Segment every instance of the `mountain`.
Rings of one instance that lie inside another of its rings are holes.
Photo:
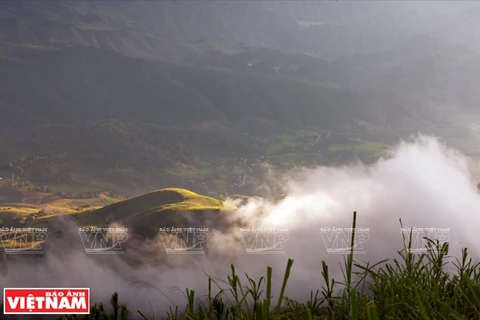
[[[151,58],[179,59],[193,52],[202,52],[206,50],[216,50],[226,53],[241,52],[246,46],[255,47],[268,47],[286,52],[309,53],[329,60],[352,54],[367,54],[391,49],[412,37],[425,34],[472,47],[479,43],[474,21],[474,13],[477,6],[467,3],[438,3],[434,6],[420,2],[355,3],[342,1],[338,2],[312,3],[305,1],[282,2],[274,1],[229,2],[207,1],[124,1],[120,2],[102,1],[33,2],[25,1],[7,1],[0,4],[0,40],[46,46],[85,45],[108,49],[138,57]],[[449,22],[462,21],[462,24]]]
[[[339,68],[322,59],[312,57],[306,54],[296,53],[287,53],[277,50],[265,48],[245,51],[230,55],[219,51],[209,51],[191,58],[186,58],[187,61],[191,61],[197,65],[229,70],[236,73],[259,74],[263,74],[273,76],[280,76],[289,78],[305,80],[319,84],[325,87],[335,87],[339,88],[347,86],[349,80],[346,74]]]
[[[349,100],[348,95],[352,93],[335,90],[282,78],[253,77],[221,71],[124,57],[105,50],[86,47],[76,47],[59,50],[31,50],[13,58],[1,59],[3,73],[9,80],[3,91],[3,111],[8,117],[2,117],[4,127],[8,127],[8,118],[20,117],[25,127],[33,125],[44,125],[50,122],[80,123],[89,120],[102,120],[114,117],[121,120],[130,119],[161,125],[189,125],[211,120],[227,121],[231,123],[239,123],[273,115],[276,122],[283,125],[291,125],[296,122],[304,123],[327,124],[331,121],[320,114],[321,109],[335,108],[328,100],[335,99]],[[287,86],[293,95],[285,99],[279,98]],[[301,100],[308,101],[297,106],[295,111],[288,107]],[[17,108],[5,107],[14,100]],[[270,99],[278,99],[281,105],[271,103]],[[28,90],[29,94],[24,96],[21,92]],[[343,108],[352,108],[345,104]]]
[[[387,107],[382,107],[385,97],[343,88],[329,88],[315,83],[313,78],[307,81],[295,74],[286,76],[264,72],[245,73],[230,69],[217,69],[129,57],[107,50],[88,47],[71,47],[60,49],[21,46],[21,50],[13,50],[0,59],[3,76],[9,80],[1,90],[0,99],[1,124],[0,159],[13,163],[3,169],[25,174],[35,184],[61,184],[88,181],[88,177],[98,176],[114,184],[126,184],[137,189],[148,175],[148,181],[162,181],[153,187],[167,187],[172,177],[164,171],[172,172],[180,164],[197,167],[199,159],[228,158],[249,155],[256,157],[262,155],[261,147],[254,141],[257,137],[287,130],[299,130],[309,126],[327,129],[336,129],[344,124],[355,124],[357,120],[385,126],[392,122],[401,123],[398,117],[411,118],[411,112],[393,95]],[[307,74],[308,64],[312,69],[318,61],[318,67],[328,71],[323,80],[336,79],[340,85],[345,79],[343,72],[326,62],[307,57],[303,70]],[[121,168],[134,168],[135,174],[127,178]],[[299,57],[286,56],[293,61]],[[86,169],[81,163],[90,163]]]
[[[71,46],[87,46],[110,50],[134,57],[150,59],[164,59],[176,61],[189,54],[211,50],[218,50],[228,53],[233,53],[244,49],[246,45],[231,40],[209,37],[208,39],[191,41],[183,41],[164,35],[157,36],[136,22],[119,16],[113,16],[101,10],[103,6],[99,3],[75,1],[63,2],[40,2],[8,1],[0,4],[0,26],[1,30],[0,39],[4,43],[0,45],[0,50],[7,43],[25,44],[58,48],[63,48]],[[111,7],[111,3],[106,5]]]
[[[431,37],[432,29],[425,35],[399,21],[394,9],[401,11],[402,16],[418,23],[424,15],[416,6],[390,4],[370,5],[300,2],[296,4],[265,2],[120,2],[18,2],[0,3],[0,71],[5,83],[0,90],[0,177],[16,177],[7,187],[39,191],[47,189],[73,196],[94,190],[117,189],[127,192],[164,188],[174,185],[202,192],[226,192],[247,193],[246,186],[260,185],[265,173],[265,162],[277,166],[331,164],[367,154],[369,161],[381,148],[359,155],[355,143],[391,143],[415,130],[453,122],[452,114],[460,110],[468,117],[475,114],[478,60],[472,50]],[[348,151],[335,145],[347,143],[354,146]],[[443,7],[434,10],[433,15],[447,14]],[[397,29],[403,32],[394,38]]]
[[[253,1],[249,2],[235,1],[222,2],[210,1],[160,1],[156,2],[124,1],[120,4],[113,4],[108,2],[89,4],[89,11],[133,22],[159,36],[165,36],[188,41],[209,38],[225,38],[255,46],[266,46],[289,52],[314,52],[317,56],[329,59],[333,59],[350,54],[367,54],[391,49],[410,38],[426,32],[431,36],[441,36],[443,39],[473,46],[478,40],[478,34],[475,30],[472,17],[465,14],[476,7],[470,3],[441,3],[403,2],[359,3],[344,1],[317,3],[305,1]],[[444,23],[462,20],[466,23]]]
[[[436,38],[424,35],[409,39],[394,49],[373,54],[345,56],[331,63],[341,69],[348,75],[352,86],[357,88],[383,90],[391,90],[412,101],[427,118],[434,120],[448,121],[452,113],[457,112],[475,113],[475,103],[480,100],[480,96],[474,88],[480,84],[478,76],[480,72],[479,64],[480,54],[465,47],[442,41]]]

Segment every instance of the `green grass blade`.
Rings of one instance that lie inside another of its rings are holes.
[[[276,310],[275,314],[279,314],[285,291],[287,283],[294,260],[290,259],[288,259],[287,265],[284,277],[280,294],[276,308]]]
[[[379,320],[378,312],[377,307],[375,303],[371,303],[366,306],[367,313],[367,319],[370,320]]]

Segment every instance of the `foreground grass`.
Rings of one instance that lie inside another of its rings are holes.
[[[114,293],[111,299],[112,311],[107,312],[103,305],[93,305],[90,315],[80,317],[66,316],[60,319],[134,319],[205,320],[209,319],[270,320],[354,319],[402,319],[480,319],[480,288],[479,263],[474,263],[468,255],[467,249],[463,249],[461,259],[453,262],[457,272],[452,274],[445,271],[445,266],[450,263],[447,256],[449,248],[448,243],[442,244],[428,240],[428,251],[420,255],[411,253],[412,234],[409,239],[404,239],[404,246],[397,259],[381,261],[374,265],[354,263],[353,248],[340,267],[345,278],[339,281],[330,277],[328,265],[323,260],[320,271],[324,280],[324,284],[320,291],[311,292],[310,299],[304,303],[292,300],[284,295],[294,261],[290,259],[287,264],[281,290],[277,299],[273,299],[271,290],[272,284],[272,268],[268,266],[266,276],[255,280],[246,275],[246,283],[242,283],[233,265],[226,281],[220,282],[211,277],[208,278],[208,297],[206,302],[199,301],[193,290],[185,289],[186,307],[180,311],[178,306],[172,307],[164,317],[155,318],[146,316],[140,311],[132,311],[118,302],[118,294]],[[353,227],[356,227],[356,216],[354,212]],[[225,284],[227,288],[222,288],[221,283]],[[352,233],[352,244],[355,237]]]

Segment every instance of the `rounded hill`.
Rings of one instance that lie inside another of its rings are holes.
[[[236,209],[234,206],[214,198],[201,195],[186,189],[176,188],[167,188],[155,191],[133,198],[115,203],[107,206],[100,209],[78,215],[79,222],[97,225],[106,225],[117,223],[129,228],[133,228],[135,233],[146,234],[150,234],[153,229],[161,227],[205,227],[205,225],[192,225],[195,224],[211,224],[215,219],[218,223],[218,215],[226,211],[232,211]]]

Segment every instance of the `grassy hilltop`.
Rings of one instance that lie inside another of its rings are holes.
[[[201,195],[185,189],[177,188],[168,188],[155,191],[133,198],[114,202],[99,208],[88,206],[79,207],[69,211],[40,214],[38,205],[32,205],[8,204],[0,207],[0,214],[3,218],[2,226],[9,227],[15,227],[50,228],[49,233],[54,232],[51,221],[66,215],[73,218],[79,226],[86,226],[107,227],[113,224],[118,224],[129,229],[136,235],[142,237],[156,235],[159,227],[169,227],[173,226],[184,227],[205,227],[208,217],[213,217],[217,222],[221,221],[220,216],[237,209],[232,205],[211,197]],[[57,200],[56,206],[64,205],[64,209],[68,209],[66,201]],[[48,203],[50,210],[54,205],[55,201]],[[199,224],[192,226],[192,219]],[[109,202],[116,201],[110,198]]]
[[[137,197],[119,202],[100,209],[81,214],[75,217],[79,223],[90,223],[96,225],[107,225],[111,223],[118,223],[133,229],[133,231],[142,235],[151,234],[157,231],[159,227],[183,226],[188,227],[182,219],[182,214],[188,214],[198,221],[201,221],[199,217],[209,213],[217,215],[221,214],[221,211],[228,211],[235,210],[235,207],[227,203],[210,197],[201,195],[185,189],[173,188],[169,188],[156,191]]]

